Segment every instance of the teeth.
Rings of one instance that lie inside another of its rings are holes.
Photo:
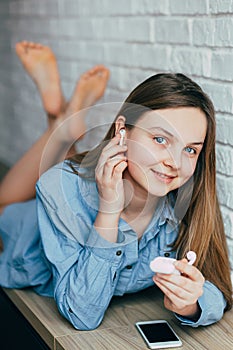
[[[157,174],[161,177],[164,178],[168,178],[168,176],[161,174]]]
[[[171,176],[168,176],[161,173],[155,171],[156,174],[162,178],[171,178]]]
[[[161,174],[158,175],[163,178],[168,178],[168,176]]]

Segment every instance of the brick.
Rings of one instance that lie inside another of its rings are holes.
[[[74,0],[56,0],[58,1],[58,5],[59,17],[61,18],[74,17],[76,18],[81,17],[90,13],[89,1],[84,1],[80,2],[79,0],[72,1]],[[99,2],[101,7],[101,0]]]
[[[214,18],[197,19],[193,20],[192,26],[193,34],[193,41],[194,45],[200,46],[219,47],[233,47],[233,18],[224,17],[220,18],[212,19]]]
[[[174,19],[160,18],[155,18],[154,21],[155,38],[155,42],[159,43],[182,44],[190,44],[191,36],[189,23],[187,19],[179,18]]]
[[[12,21],[12,30],[16,33],[20,33],[23,39],[28,40],[30,41],[34,33],[41,35],[41,34],[48,35],[50,27],[49,22],[49,20],[45,18],[42,19],[29,17],[27,19],[23,19],[23,17],[16,22]],[[29,30],[30,27],[30,32]]]
[[[108,0],[99,0],[95,2],[93,1],[90,6],[90,1],[76,0],[59,0],[59,11],[61,16],[76,17],[84,17],[82,16],[89,17],[103,17],[124,15],[130,15],[134,12],[132,6],[132,0],[125,1],[123,0],[119,0],[110,4]]]
[[[197,46],[213,46],[214,44],[214,21],[208,18],[205,18],[205,20],[201,19],[194,19],[192,23],[193,44]]]
[[[228,81],[232,81],[233,79],[233,70],[232,59],[233,61],[232,53],[228,52],[225,52],[219,51],[217,52],[212,54],[211,74],[211,77],[216,79]]]
[[[126,90],[127,82],[129,82],[129,69],[128,71],[127,67],[120,67],[116,66],[118,67],[113,67],[111,70],[111,78],[109,83],[109,87],[113,89],[118,89],[122,91]]]
[[[77,18],[62,18],[64,19],[59,19],[58,24],[58,37],[74,38],[76,41],[82,38],[82,40],[87,39],[91,39],[95,36],[95,32],[92,19]]]
[[[167,15],[169,12],[169,0],[157,1],[151,0],[147,0],[137,1],[131,0],[132,2],[132,14],[138,14],[145,15],[143,14],[160,15]]]
[[[114,2],[110,4],[108,0],[102,0],[101,4],[102,6],[99,5],[99,2],[96,2],[96,6],[95,7],[96,11],[94,12],[98,15],[105,16],[117,17],[115,16],[129,16],[133,14],[134,14],[134,1],[132,0],[127,0],[129,1],[122,0],[114,1]],[[88,7],[90,7],[89,5],[88,3]],[[95,3],[94,1],[93,4]]]
[[[231,243],[232,245],[233,243],[233,211],[232,213],[229,209],[222,207],[221,210],[222,215],[224,224],[225,232],[228,239]],[[233,259],[233,254],[232,257]]]
[[[183,48],[176,48],[172,49],[170,60],[170,70],[178,72],[184,72],[190,75],[196,75],[206,77],[210,77],[211,65],[211,55],[209,51],[200,49],[181,47]]]
[[[114,43],[107,45],[105,48],[105,62],[108,64],[118,65],[125,66],[134,66],[134,52],[132,51],[130,46],[125,43]]]
[[[218,174],[217,177],[217,184],[218,194],[221,205],[225,206],[232,210],[233,210],[233,193],[232,191],[233,177],[227,177],[223,175]]]
[[[60,40],[56,51],[64,62],[68,59],[69,60],[69,64],[75,64],[75,62],[80,61],[89,62],[102,63],[105,61],[104,54],[104,47],[93,41],[76,41],[72,39],[68,39],[70,40]]]
[[[101,40],[105,39],[114,41],[135,42],[148,42],[152,41],[153,35],[152,26],[152,22],[147,18],[143,19],[139,18],[124,18],[113,17],[109,18],[97,18],[93,19],[88,28],[80,28],[80,20],[78,24],[78,29],[82,33],[82,37],[90,38],[90,40],[94,36]],[[88,37],[86,32],[89,30]]]
[[[217,125],[216,131],[217,136],[216,136],[218,141],[227,145],[227,144],[233,146],[233,132],[232,134],[233,126],[233,116],[231,115],[222,114],[218,114],[216,115]]]
[[[168,13],[168,0],[145,0],[137,2],[133,0],[119,0],[111,4],[110,5],[109,0],[99,0],[90,4],[88,1],[84,2],[81,0],[72,1],[74,0],[59,0],[59,12],[61,16],[77,17],[86,16],[93,16],[93,14],[98,17],[105,17],[128,16],[152,14],[155,15]]]
[[[145,17],[146,18],[138,18],[132,17],[134,18],[121,19],[120,24],[120,37],[125,39],[123,40],[127,41],[134,42],[141,42],[145,43],[147,42],[151,42],[153,37],[152,28],[152,23],[149,18]]]
[[[59,12],[59,4],[58,0],[48,0],[50,1],[44,0],[40,0],[38,3],[37,1],[36,10],[37,15],[42,16],[47,16],[45,17],[52,16],[50,17],[58,16]],[[28,7],[28,1],[26,1],[25,4],[25,9],[29,8]]]
[[[118,16],[124,16],[145,15],[149,14],[156,15],[163,15],[168,13],[168,6],[169,0],[158,1],[150,0],[143,0],[139,1],[129,0],[121,0],[115,1],[110,4],[108,0],[100,0],[97,2],[92,2],[91,9],[88,2],[84,3],[83,4],[83,0],[76,0],[76,5],[71,4],[71,9],[73,5],[73,12],[77,15],[85,15],[94,13],[96,16],[100,16],[104,17],[109,16],[113,17]],[[70,15],[72,15],[72,11],[65,8],[67,7],[66,2],[68,0],[62,0],[61,5],[61,14],[63,10]],[[70,0],[72,4],[73,1],[74,0]]]
[[[170,57],[170,51],[168,47],[156,45],[140,44],[133,46],[134,57],[133,61],[135,65],[136,66],[140,68],[147,69],[159,70],[163,71],[168,69],[170,61],[169,59]]]
[[[208,14],[208,1],[204,0],[194,0],[196,1],[190,0],[170,0],[169,4],[170,4],[169,8],[171,14],[188,15],[193,15],[191,16],[198,15],[196,14],[201,15]]]
[[[231,17],[223,17],[221,18],[217,18],[215,22],[214,42],[214,46],[221,47],[233,47],[233,18]]]
[[[233,148],[229,147],[230,146],[217,145],[217,154],[216,161],[217,159],[216,165],[217,171],[228,176],[233,176]]]
[[[210,12],[213,14],[229,13],[233,13],[233,1],[231,0],[213,0],[215,1],[210,1]]]
[[[221,112],[227,112],[231,113],[232,111],[233,106],[232,101],[232,86],[229,84],[220,83],[214,82],[203,82],[202,87],[211,98],[214,104],[216,111]]]

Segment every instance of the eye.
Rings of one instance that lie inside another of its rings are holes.
[[[194,154],[196,154],[196,150],[194,148],[190,147],[186,147],[185,150],[186,152],[193,155]]]
[[[154,137],[154,140],[159,144],[163,144],[163,145],[167,144],[167,140],[163,137],[159,136],[161,137]]]

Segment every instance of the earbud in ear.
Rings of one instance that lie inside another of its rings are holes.
[[[121,136],[119,143],[120,147],[121,146],[125,143],[124,142],[126,132],[127,131],[123,128],[119,130],[119,132]]]
[[[192,251],[189,251],[187,254],[187,259],[189,260],[188,264],[191,265],[193,265],[196,260],[196,253]]]

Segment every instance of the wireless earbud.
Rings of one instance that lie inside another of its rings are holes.
[[[119,143],[120,147],[121,146],[125,143],[124,142],[126,132],[127,131],[123,128],[119,130],[119,132],[121,136]]]
[[[189,251],[187,254],[187,259],[189,260],[188,264],[191,265],[193,265],[196,260],[196,253],[192,251]]]

